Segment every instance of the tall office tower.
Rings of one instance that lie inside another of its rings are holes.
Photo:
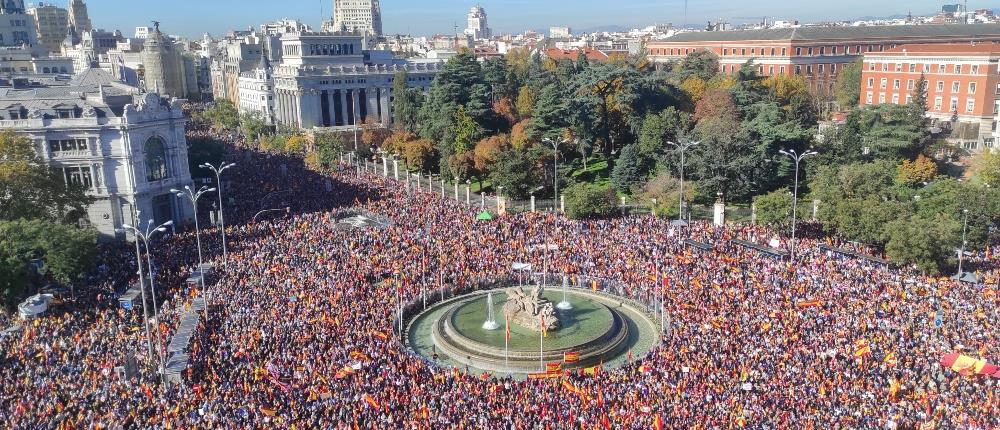
[[[91,31],[93,28],[88,12],[87,7],[83,0],[70,0],[68,8],[69,14],[69,24],[75,31],[77,35],[79,35],[85,32]]]
[[[356,31],[361,34],[378,37],[382,35],[382,29],[381,14],[379,0],[334,0],[334,29],[340,31]]]
[[[61,51],[62,42],[66,39],[68,26],[68,14],[66,9],[48,4],[40,3],[26,10],[28,14],[33,16],[34,18],[38,40],[50,54],[57,53]]]
[[[489,39],[491,36],[491,30],[488,26],[486,11],[481,6],[477,5],[477,6],[472,7],[468,15],[467,27],[465,30],[465,34],[476,40],[480,40]]]

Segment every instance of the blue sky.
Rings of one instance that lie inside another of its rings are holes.
[[[161,28],[166,32],[194,37],[205,32],[216,34],[282,18],[297,18],[317,28],[322,16],[331,16],[332,0],[87,0],[91,17],[97,27],[108,29],[120,29],[128,35],[133,33],[134,27],[144,25],[155,19],[161,21]],[[680,25],[684,20],[684,0],[481,0],[480,4],[485,8],[494,31],[511,32],[565,25],[580,28],[608,25],[620,25],[632,27],[671,22]],[[910,10],[915,14],[928,14],[940,9],[941,4],[958,0],[835,0],[689,0],[687,22],[698,25],[721,17],[730,21],[740,21],[737,17],[766,16],[779,19],[808,21],[903,14]],[[411,33],[421,35],[451,32],[454,24],[464,29],[465,15],[475,1],[453,0],[382,0],[384,30],[389,33]],[[968,7],[998,7],[998,0],[973,0]],[[45,2],[64,6],[67,0],[50,0]]]

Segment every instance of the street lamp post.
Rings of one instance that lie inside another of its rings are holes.
[[[136,253],[137,262],[143,308],[144,318],[143,325],[146,333],[147,349],[147,353],[151,359],[153,358],[152,343],[149,325],[149,314],[146,299],[143,270],[139,241],[143,242],[146,253],[146,260],[150,285],[150,291],[153,307],[153,315],[158,318],[158,314],[150,253],[149,246],[149,241],[152,235],[157,232],[163,233],[167,231],[167,227],[173,225],[171,220],[155,228],[152,228],[153,221],[149,220],[144,234],[138,228],[124,223],[120,231],[131,231],[135,237]],[[159,369],[161,384],[164,384],[164,355],[163,346],[157,333],[157,350],[159,357]],[[141,212],[137,211],[137,219]]]
[[[184,192],[176,189],[171,189],[170,192],[175,194],[179,197],[189,199],[193,207],[196,230],[196,240],[198,252],[198,271],[205,307],[204,311],[207,324],[209,302],[206,285],[205,287],[202,253],[200,238],[200,229],[198,219],[197,201],[203,194],[216,191],[215,188],[202,187],[196,192],[192,190],[189,186],[184,186]]]
[[[807,157],[817,155],[818,153],[814,151],[807,151],[799,155],[795,150],[779,150],[779,152],[791,158],[795,162],[794,189],[793,195],[792,228],[792,235],[791,239],[790,256],[793,261],[795,257],[796,245],[797,219],[797,197],[799,182],[799,177],[800,163]]]
[[[559,143],[565,143],[569,140],[564,140],[557,142],[551,139],[547,138],[542,141],[546,142],[552,146],[554,151],[554,171],[553,182],[554,188],[553,201],[553,205],[555,208],[558,204],[558,147]]]
[[[690,141],[682,143],[671,142],[667,141],[668,144],[675,147],[679,151],[681,156],[680,171],[679,200],[679,210],[678,221],[683,222],[684,204],[684,176],[685,156],[685,152],[689,149],[695,146],[700,145],[701,141]]]
[[[226,235],[223,212],[223,191],[221,185],[221,174],[227,169],[235,166],[235,163],[220,163],[219,166],[214,166],[209,163],[204,163],[198,167],[209,169],[215,174],[217,181],[219,208],[219,219],[221,227],[222,244],[224,265],[228,265],[228,260],[226,240]]]

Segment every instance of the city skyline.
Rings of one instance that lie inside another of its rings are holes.
[[[382,11],[385,34],[428,35],[461,31],[465,26],[465,17],[470,7],[480,4],[489,15],[490,25],[496,33],[517,33],[556,26],[568,26],[577,29],[610,26],[619,26],[629,28],[668,23],[684,24],[684,0],[649,1],[633,0],[612,3],[593,0],[552,0],[541,6],[522,0],[500,0],[472,1],[444,0],[423,4],[400,0],[382,0]],[[285,1],[279,8],[261,0],[221,0],[197,3],[192,0],[179,0],[172,2],[124,2],[105,0],[89,0],[88,5],[96,28],[119,29],[128,36],[134,27],[150,25],[153,20],[162,22],[164,31],[187,37],[198,37],[206,32],[215,35],[284,18],[298,19],[318,30],[322,20],[332,17],[333,0]],[[808,22],[826,20],[845,20],[869,16],[887,16],[911,13],[917,15],[928,14],[938,11],[945,2],[937,0],[891,1],[876,3],[853,0],[817,5],[811,4],[789,5],[777,0],[738,2],[730,0],[688,1],[687,25],[702,27],[707,21],[721,19],[733,22],[753,21],[761,17]],[[990,6],[974,2],[969,5],[970,9]],[[62,1],[56,5],[65,6]]]

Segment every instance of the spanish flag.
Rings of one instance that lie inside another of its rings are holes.
[[[601,370],[601,365],[596,365],[596,366],[584,368],[583,370],[585,375],[596,376],[600,374]]]
[[[564,389],[575,394],[579,393],[577,388],[573,383],[566,379],[563,379],[561,384]]]
[[[801,300],[796,303],[796,307],[800,309],[804,309],[813,307],[817,307],[821,306],[823,302],[820,300]]]
[[[271,417],[273,417],[277,414],[277,409],[275,408],[269,408],[261,405],[260,410],[264,415]]]
[[[885,356],[883,362],[886,365],[890,367],[894,367],[898,364],[898,360],[895,352],[893,351],[889,351]]]
[[[591,287],[593,291],[598,291],[598,284],[596,280],[592,280],[591,283]]]
[[[388,339],[388,335],[386,333],[379,331],[374,330],[370,333],[374,336],[377,337],[382,340],[386,340]]]
[[[546,373],[549,374],[556,374],[560,373],[562,369],[561,367],[561,363],[557,362],[548,362],[550,363],[546,363]]]
[[[580,353],[576,351],[567,351],[569,352],[564,352],[564,357],[563,361],[566,363],[575,363],[579,361],[580,359]]]
[[[540,320],[540,328],[542,329],[543,337],[547,337],[547,326],[545,320],[544,314],[539,314]]]
[[[664,423],[663,422],[661,415],[657,414],[658,415],[654,418],[653,427],[654,430],[663,430]]]
[[[376,410],[380,410],[380,404],[370,395],[366,393],[362,397],[365,402],[372,408]]]
[[[857,358],[861,358],[867,356],[871,354],[871,349],[869,344],[866,339],[862,338],[854,342],[854,356]]]

